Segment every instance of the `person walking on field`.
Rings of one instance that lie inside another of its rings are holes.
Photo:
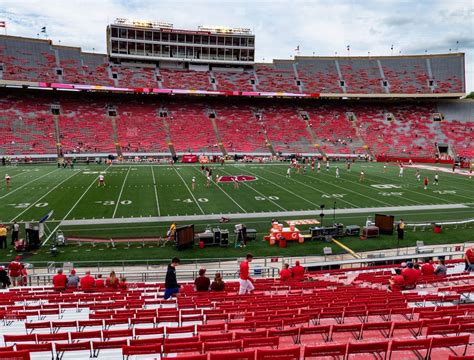
[[[98,187],[103,186],[105,187],[105,179],[104,175],[100,174],[98,178]]]
[[[18,241],[19,237],[19,231],[20,227],[18,223],[15,221],[12,226],[12,236],[11,245],[14,246],[15,242]]]
[[[246,261],[242,261],[240,264],[239,291],[239,295],[242,295],[252,293],[255,289],[253,284],[254,280],[250,277],[249,272],[249,265],[250,263],[253,259],[253,255],[249,253],[249,254],[246,255]]]
[[[404,219],[400,219],[399,223],[397,225],[397,230],[398,240],[403,240],[404,238],[404,232],[405,224],[403,220]]]

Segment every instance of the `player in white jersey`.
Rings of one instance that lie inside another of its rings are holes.
[[[208,175],[207,178],[207,180],[206,187],[210,187],[212,180],[212,175]]]
[[[11,177],[7,174],[5,175],[5,179],[6,187],[8,188],[10,187],[11,179]]]
[[[417,168],[416,173],[416,178],[419,183],[421,180],[421,175],[419,170]]]
[[[403,177],[403,174],[404,170],[403,165],[400,165],[399,176],[399,177]]]
[[[292,166],[288,167],[287,171],[287,175],[285,176],[290,177],[291,177],[291,167]]]
[[[239,189],[239,180],[237,176],[235,176],[234,178],[233,176],[234,188],[235,189]]]
[[[317,173],[319,173],[321,169],[321,162],[318,161],[317,168]]]
[[[365,174],[363,170],[360,172],[360,175],[359,182],[364,182],[365,178]]]
[[[196,179],[194,176],[192,179],[192,189],[194,192],[196,185]]]
[[[336,168],[336,178],[340,178],[340,171],[338,165]]]
[[[386,173],[387,171],[387,162],[385,162],[383,168],[383,173]]]
[[[329,171],[330,165],[329,160],[327,160],[326,163],[326,171]]]
[[[436,173],[434,179],[434,185],[438,186],[439,184],[439,177],[438,173]]]
[[[100,174],[98,178],[98,184],[99,188],[101,186],[105,186],[105,179],[104,175]]]

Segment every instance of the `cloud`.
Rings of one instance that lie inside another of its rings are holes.
[[[301,45],[301,55],[323,55],[346,54],[346,45],[351,43],[351,55],[391,55],[390,46],[394,44],[395,52],[422,54],[426,48],[430,53],[447,52],[459,43],[459,50],[466,52],[466,77],[468,90],[474,90],[474,5],[472,0],[421,0],[417,2],[392,0],[367,0],[363,1],[343,0],[329,2],[322,0],[204,0],[197,1],[189,0],[70,0],[66,2],[57,0],[1,0],[0,20],[7,20],[8,34],[35,38],[42,26],[47,26],[49,37],[55,42],[61,40],[61,44],[80,47],[90,51],[93,47],[99,52],[106,52],[105,27],[117,17],[172,22],[176,28],[194,29],[199,25],[219,25],[231,27],[248,27],[256,33],[256,56],[258,61],[282,58],[287,59],[294,55],[296,45]]]

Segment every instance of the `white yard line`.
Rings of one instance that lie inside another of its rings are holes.
[[[212,179],[212,181],[219,190],[220,190],[233,202],[245,213],[247,213],[247,211],[234,200],[226,191],[219,186],[217,182],[214,182]],[[205,177],[205,175],[200,172],[196,167],[193,167],[197,172],[201,174]]]
[[[288,211],[283,207],[279,205],[279,204],[272,200],[268,197],[251,186],[247,184],[244,182],[239,182],[239,184],[242,184],[248,187],[257,193],[261,196],[267,199],[272,203],[284,211]],[[237,175],[233,175],[227,172],[222,170],[225,173],[230,176],[235,176]]]
[[[97,178],[95,176],[93,180],[91,183],[88,187],[67,213],[63,218],[59,224],[54,228],[42,244],[42,246],[44,246],[61,225],[61,223],[67,219],[67,218],[80,202],[84,197],[93,185],[97,182]],[[112,165],[110,165],[103,171],[107,171],[110,167]]]
[[[313,205],[317,208],[321,207],[320,206],[320,205],[313,202],[303,197],[276,183],[262,176],[252,172],[247,169],[246,168],[246,172],[250,173],[259,178],[263,179],[268,182],[272,184],[277,187],[278,187],[291,194]],[[343,201],[344,200],[338,199],[339,200]]]
[[[331,194],[322,191],[315,187],[305,183],[297,180],[292,177],[288,179],[290,179],[296,182],[297,183],[302,185],[319,192],[325,195],[329,195],[330,196]],[[330,200],[334,200],[343,202],[355,208],[359,207],[358,206],[348,201],[341,198],[336,198],[338,199],[332,198],[327,199]],[[286,176],[275,172],[264,169],[263,170],[268,172],[272,174],[287,178]],[[320,181],[324,182],[326,181],[322,180]],[[392,204],[389,204],[385,203],[385,204],[390,205]]]
[[[115,218],[116,213],[119,205],[120,203],[120,201],[124,188],[126,182],[131,169],[131,165],[128,169],[127,173],[123,182],[116,204],[112,217]]]
[[[192,192],[189,188],[188,186],[182,177],[173,165],[173,168],[176,173],[180,178],[185,186],[188,190],[188,191],[196,204],[202,213],[202,214],[206,214],[205,213],[194,196]]]
[[[65,179],[59,183],[50,190],[40,197],[39,199],[32,203],[32,204],[19,214],[14,217],[14,218],[10,220],[10,223],[17,219],[22,215],[29,210],[34,206],[41,200],[51,193],[53,191],[56,189],[65,182],[67,181],[78,174],[80,174],[80,172],[75,172],[70,176]]]
[[[157,189],[157,185],[153,168],[152,164],[150,167],[151,169],[153,180],[153,184],[155,195],[156,204],[158,216],[161,216],[160,211],[159,201],[158,196]]]
[[[19,187],[14,189],[15,190],[10,191],[6,194],[1,197],[0,198],[1,199],[2,199],[12,194],[26,186],[46,176],[47,176],[52,173],[58,171],[58,169],[56,169],[43,175],[39,177],[34,179],[34,180],[28,182]]]

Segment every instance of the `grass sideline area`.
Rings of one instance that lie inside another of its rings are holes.
[[[194,221],[196,232],[203,231],[207,226],[228,229],[233,240],[234,225],[242,222],[258,231],[257,241],[249,243],[247,248],[196,248],[179,252],[181,258],[239,257],[249,250],[258,256],[291,256],[320,255],[327,242],[308,242],[303,245],[289,243],[287,248],[272,247],[261,240],[270,228],[271,212],[296,211],[311,211],[311,215],[279,217],[280,222],[310,218],[319,220],[320,204],[326,204],[324,224],[332,223],[332,208],[335,201],[337,209],[355,212],[337,215],[336,221],[348,225],[363,225],[368,216],[374,215],[356,209],[371,207],[403,207],[398,211],[390,211],[398,220],[401,216],[408,222],[456,220],[474,217],[474,180],[460,175],[440,172],[440,186],[433,186],[434,170],[420,170],[422,178],[426,175],[431,180],[427,191],[415,177],[416,169],[405,166],[403,177],[399,177],[399,166],[390,165],[384,173],[383,164],[358,162],[353,164],[349,173],[344,162],[332,162],[328,172],[323,164],[320,174],[307,166],[305,173],[292,173],[290,177],[285,176],[289,163],[208,165],[213,169],[213,181],[209,188],[199,165],[114,165],[110,167],[103,165],[80,166],[73,169],[58,169],[52,166],[24,166],[0,168],[0,177],[8,173],[12,178],[11,188],[7,190],[4,184],[0,189],[0,216],[2,222],[38,220],[52,209],[54,213],[48,227],[52,230],[58,228],[68,236],[115,238],[164,235],[171,222],[123,223],[122,219],[196,215],[214,215],[214,219]],[[178,253],[172,248],[146,244],[145,249],[139,244],[134,244],[129,248],[123,243],[112,249],[101,244],[93,248],[90,244],[79,246],[73,243],[63,248],[57,257],[52,258],[47,245],[27,257],[30,261],[103,260],[170,258]],[[417,239],[427,244],[454,243],[474,240],[471,226],[464,228],[447,228],[440,234],[435,234],[429,229],[413,231],[407,230],[406,239],[400,246],[414,246]],[[357,238],[345,237],[342,242],[355,251],[368,251],[397,247],[396,235],[362,241]],[[116,219],[113,224],[59,226],[62,220],[103,219]],[[254,181],[242,181],[236,190],[232,182],[215,182],[217,176],[254,176]],[[1,261],[8,261],[15,254],[10,249],[0,251]],[[220,225],[215,218],[222,213],[229,214],[231,222]],[[462,204],[461,208],[438,211],[436,205]],[[430,205],[433,209],[407,211],[404,206]],[[106,187],[97,187],[98,173],[105,173]],[[345,251],[331,243],[334,254]],[[365,172],[365,182],[359,182],[360,170]],[[340,168],[341,177],[337,179],[335,175],[336,165]],[[196,190],[192,190],[192,177],[196,177]],[[306,230],[310,225],[300,225],[300,230]],[[177,220],[179,226],[190,222]],[[251,213],[258,213],[258,217],[251,218]]]

